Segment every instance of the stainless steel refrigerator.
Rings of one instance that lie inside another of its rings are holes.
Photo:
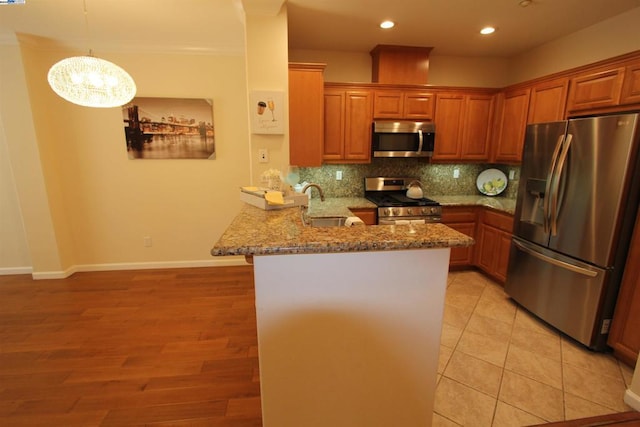
[[[505,290],[518,303],[540,318],[567,335],[595,350],[606,350],[606,340],[626,257],[634,219],[638,208],[640,178],[637,152],[640,132],[638,113],[574,119],[567,121],[528,125],[526,132],[509,265]]]

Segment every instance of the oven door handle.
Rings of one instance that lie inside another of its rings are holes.
[[[420,223],[428,224],[435,223],[441,223],[441,216],[430,216],[428,217],[412,217],[411,219],[391,218],[378,218],[378,225],[407,225],[413,223],[414,225],[418,224],[418,221],[422,221]]]

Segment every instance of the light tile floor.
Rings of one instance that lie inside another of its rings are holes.
[[[624,393],[633,376],[633,370],[608,354],[594,353],[563,336],[534,317],[509,299],[501,286],[477,271],[450,272],[448,281],[433,422],[433,426],[506,426],[511,427],[574,419],[631,410],[623,401]]]

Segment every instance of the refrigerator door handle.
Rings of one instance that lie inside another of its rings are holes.
[[[525,244],[515,239],[511,240],[517,248],[522,251],[545,262],[547,262],[554,265],[589,277],[597,277],[598,273],[597,271],[594,271],[578,266],[559,260],[547,256],[539,252],[534,249],[530,248]]]
[[[567,134],[561,155],[557,163],[556,174],[551,192],[552,195],[549,216],[551,220],[551,235],[553,236],[557,235],[557,226],[559,187],[562,174],[564,170],[566,160],[571,144],[573,138],[573,134]]]
[[[546,183],[545,193],[543,201],[543,225],[545,234],[548,234],[550,230],[550,204],[549,200],[551,195],[551,187],[552,181],[556,173],[556,169],[558,157],[562,148],[564,139],[564,134],[559,137],[554,149],[553,155],[552,156],[550,168],[547,176]]]

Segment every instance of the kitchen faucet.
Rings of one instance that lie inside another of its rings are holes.
[[[313,183],[309,183],[302,188],[301,192],[304,193],[305,193],[308,188],[313,187],[317,188],[320,196],[321,201],[324,201],[325,199],[324,193],[321,187],[317,184]]]

